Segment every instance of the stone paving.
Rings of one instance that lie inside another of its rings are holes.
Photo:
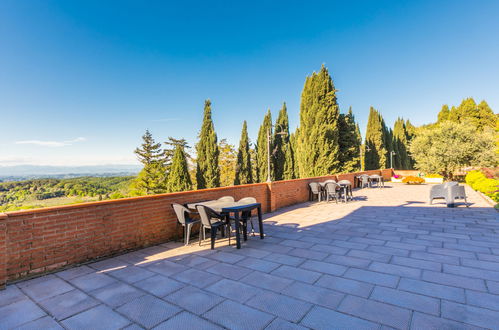
[[[477,194],[467,188],[471,207],[446,208],[441,202],[431,206],[426,203],[429,186],[389,185],[383,189],[365,189],[354,191],[355,201],[346,204],[330,202],[301,204],[266,215],[264,240],[251,236],[240,251],[227,244],[227,240],[218,240],[214,251],[210,250],[207,240],[200,248],[196,241],[187,247],[171,242],[11,285],[0,293],[0,329],[150,329],[306,329],[333,329],[338,328],[365,329],[499,328],[499,214]]]

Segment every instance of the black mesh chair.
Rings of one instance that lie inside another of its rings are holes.
[[[201,221],[198,219],[194,219],[190,216],[197,213],[190,210],[181,204],[173,203],[172,206],[177,217],[177,232],[179,224],[184,227],[184,244],[188,246],[192,227],[195,223],[199,223]]]
[[[211,249],[215,249],[214,248],[217,232],[219,229],[223,237],[226,230],[229,237],[229,246],[230,244],[230,232],[228,223],[225,216],[221,214],[216,212],[212,209],[206,206],[202,205],[196,205],[196,209],[197,209],[201,219],[200,238],[199,242],[201,245],[201,233],[203,236],[203,240],[205,237],[205,230],[206,228],[210,229],[211,239]]]

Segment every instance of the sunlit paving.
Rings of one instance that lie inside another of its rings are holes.
[[[209,239],[200,241],[193,236],[189,245],[180,242],[169,242],[79,266],[37,278],[8,285],[5,291],[0,291],[0,318],[4,328],[13,328],[21,325],[33,329],[64,327],[70,329],[86,328],[95,329],[105,324],[107,328],[139,327],[172,329],[179,328],[280,329],[301,328],[325,329],[332,328],[379,328],[383,326],[404,329],[411,327],[416,329],[477,327],[494,328],[499,323],[499,228],[497,213],[484,198],[467,188],[469,208],[460,202],[453,208],[446,207],[445,201],[428,204],[430,185],[418,186],[386,183],[384,188],[354,189],[352,202],[307,202],[284,208],[264,216],[265,239],[261,240],[256,229],[237,250],[233,236],[230,245],[227,237],[217,239],[216,248],[211,251]]]

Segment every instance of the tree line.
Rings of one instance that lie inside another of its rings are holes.
[[[254,145],[250,140],[246,120],[242,124],[242,130],[237,150],[224,139],[219,141],[212,118],[211,100],[205,100],[203,120],[195,148],[196,160],[188,153],[189,147],[184,139],[170,138],[164,145],[155,141],[149,131],[144,134],[142,145],[134,151],[144,167],[132,185],[132,192],[137,195],[181,191],[260,182],[319,176],[331,174],[392,167],[396,169],[421,169],[444,173],[450,170],[425,166],[424,155],[429,147],[417,139],[418,135],[433,134],[424,130],[439,128],[443,121],[461,125],[471,125],[481,131],[488,131],[488,127],[496,127],[497,117],[484,100],[477,106],[472,99],[465,99],[459,107],[443,106],[436,123],[418,128],[402,118],[397,118],[392,129],[388,128],[380,112],[371,106],[364,141],[351,107],[345,114],[340,112],[333,80],[324,64],[320,70],[307,77],[301,95],[299,125],[294,132],[290,132],[286,102],[282,106],[274,123],[269,109],[265,114]],[[481,138],[482,146],[488,145]],[[461,166],[467,162],[460,161]]]

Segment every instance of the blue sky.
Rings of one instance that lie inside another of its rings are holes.
[[[133,151],[147,127],[162,142],[169,136],[186,138],[194,146],[201,123],[204,99],[211,98],[217,136],[237,145],[243,119],[248,121],[250,136],[254,142],[265,112],[269,107],[275,117],[283,101],[287,102],[292,129],[298,125],[299,100],[305,77],[325,63],[333,77],[342,111],[351,106],[362,128],[366,125],[370,105],[380,110],[389,125],[400,115],[418,125],[434,121],[442,103],[456,104],[469,95],[478,101],[485,99],[496,113],[499,108],[499,1],[253,1],[244,3],[235,1],[170,1],[31,1],[1,0],[0,6],[0,165],[27,164],[80,165],[136,162]]]

